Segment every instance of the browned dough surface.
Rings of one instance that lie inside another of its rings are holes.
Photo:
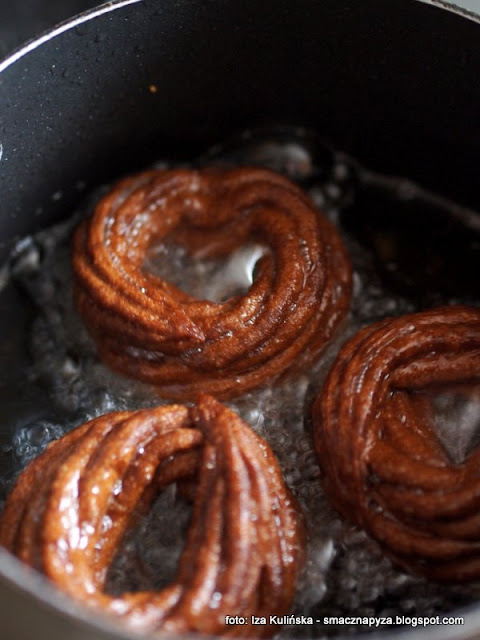
[[[149,632],[160,630],[181,633],[189,631],[220,635],[269,636],[275,632],[275,627],[226,625],[225,615],[263,616],[287,614],[294,597],[296,580],[303,563],[304,528],[296,503],[283,481],[277,461],[266,443],[234,413],[210,397],[203,394],[193,408],[176,405],[147,410],[114,413],[96,418],[72,431],[51,445],[23,471],[8,499],[0,523],[0,543],[28,564],[42,572],[59,587],[78,600],[119,617],[130,627]],[[193,493],[193,516],[174,582],[161,591],[147,591],[111,596],[103,592],[107,570],[126,532],[164,486],[175,481],[184,482]]]
[[[90,219],[81,224],[74,237],[73,260],[76,304],[97,346],[101,358],[114,370],[157,386],[162,396],[192,400],[197,392],[211,393],[220,398],[232,397],[273,380],[285,372],[308,364],[328,342],[348,310],[351,290],[351,267],[341,239],[334,227],[314,206],[305,193],[284,177],[264,169],[242,168],[230,170],[164,170],[148,171],[121,181],[99,203]],[[254,282],[245,295],[232,297],[221,303],[197,299],[142,268],[149,248],[167,238],[183,245],[193,256],[220,257],[252,240],[266,247],[266,253],[257,264]]]
[[[342,349],[313,408],[315,446],[323,472],[325,487],[335,506],[346,518],[362,527],[378,541],[395,562],[406,570],[424,575],[432,580],[460,582],[480,579],[480,448],[474,449],[461,464],[453,464],[436,436],[431,393],[460,385],[480,385],[480,309],[452,306],[382,321],[360,331]]]

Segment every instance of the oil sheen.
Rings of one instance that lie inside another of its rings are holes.
[[[317,207],[340,229],[354,267],[354,288],[350,315],[335,339],[310,369],[292,379],[245,394],[229,403],[271,446],[279,458],[285,479],[304,509],[308,531],[308,554],[293,613],[311,615],[317,623],[305,626],[293,625],[279,629],[278,637],[324,637],[368,630],[364,627],[324,625],[325,616],[427,616],[447,614],[480,598],[480,583],[466,586],[439,586],[397,571],[367,534],[344,522],[329,505],[322,488],[320,473],[313,448],[308,414],[312,399],[319,389],[340,346],[361,327],[380,319],[447,303],[480,304],[477,275],[480,271],[480,236],[476,216],[402,178],[377,175],[359,166],[355,161],[326,147],[314,134],[299,128],[245,133],[208,151],[191,165],[264,166],[282,172],[307,190]],[[15,430],[11,439],[3,445],[3,455],[14,461],[15,472],[0,476],[3,497],[22,468],[51,441],[89,418],[111,411],[147,407],[168,401],[146,385],[128,380],[109,371],[97,358],[95,348],[73,306],[69,240],[72,231],[104,191],[103,187],[75,212],[69,221],[21,241],[12,254],[9,277],[35,306],[35,318],[27,336],[31,360],[28,371],[29,383],[43,389],[57,420],[36,420]],[[162,588],[173,576],[188,524],[190,506],[178,497],[173,486],[163,493],[136,530],[128,536],[110,571],[106,589],[114,593],[132,589]],[[255,276],[255,265],[266,247],[252,243],[221,259],[190,258],[183,248],[167,242],[151,249],[143,267],[198,297],[218,302],[247,291]],[[478,443],[480,431],[480,390],[472,389],[467,392],[440,392],[434,396],[439,437],[453,460],[458,462]],[[159,166],[170,166],[163,159]]]

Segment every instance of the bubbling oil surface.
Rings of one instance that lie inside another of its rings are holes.
[[[480,293],[462,279],[458,291],[452,291],[442,274],[457,275],[480,263],[477,237],[453,207],[403,179],[379,177],[359,167],[354,161],[323,146],[315,136],[303,130],[249,133],[209,151],[193,165],[248,165],[263,166],[282,172],[305,188],[318,208],[339,228],[348,249],[354,269],[353,301],[347,322],[313,367],[295,378],[245,394],[229,403],[272,447],[280,462],[284,476],[302,506],[308,528],[308,555],[292,613],[314,616],[314,626],[291,625],[279,630],[278,638],[303,637],[318,638],[357,633],[366,629],[357,625],[335,627],[322,624],[325,616],[428,616],[446,613],[480,598],[480,585],[440,586],[396,570],[368,535],[343,521],[331,508],[325,496],[312,443],[308,414],[312,399],[319,390],[341,344],[362,327],[377,320],[445,303],[480,304]],[[88,214],[103,188],[70,221],[21,241],[11,256],[9,277],[20,286],[37,311],[28,339],[31,357],[27,378],[46,392],[58,420],[36,420],[15,430],[12,439],[3,444],[3,454],[15,461],[15,472],[0,477],[3,498],[20,470],[51,441],[86,420],[109,411],[137,409],[169,402],[149,386],[115,375],[98,360],[94,346],[73,306],[69,239],[79,220]],[[112,594],[132,589],[162,588],[173,578],[189,520],[190,506],[178,497],[173,486],[163,493],[136,530],[128,535],[110,571],[106,587]],[[255,276],[255,265],[266,248],[251,244],[222,259],[192,259],[181,247],[166,243],[151,249],[144,267],[198,297],[219,301],[248,290]],[[477,391],[461,400],[446,393],[435,397],[439,434],[453,460],[460,461],[477,442],[480,429],[480,400]],[[458,228],[458,248],[452,240],[447,254],[441,240],[428,253],[435,256],[433,274],[409,263],[407,252],[421,256],[422,231],[409,226],[417,208]],[[451,251],[458,257],[452,264]]]

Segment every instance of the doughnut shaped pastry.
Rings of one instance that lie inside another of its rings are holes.
[[[277,461],[268,446],[237,415],[208,396],[202,396],[194,408],[174,405],[148,410],[107,414],[82,425],[54,443],[25,469],[9,497],[0,524],[0,543],[25,562],[41,571],[57,585],[75,598],[119,617],[130,627],[152,633],[158,630],[182,633],[190,631],[225,635],[268,636],[276,631],[268,626],[226,626],[225,616],[285,614],[293,601],[296,579],[303,559],[303,525],[295,502],[283,481]],[[164,590],[110,596],[103,591],[107,570],[127,528],[131,526],[135,512],[145,510],[162,487],[174,481],[184,481],[191,490],[195,486],[192,521],[175,580]]]
[[[232,397],[276,378],[284,372],[314,358],[330,339],[348,309],[351,285],[351,268],[342,242],[334,227],[320,214],[302,191],[284,177],[263,169],[242,168],[231,170],[162,170],[145,172],[120,182],[97,206],[92,217],[81,225],[74,236],[73,259],[76,304],[103,360],[119,372],[157,386],[161,394],[167,397],[190,399],[198,392],[212,393],[217,397]],[[221,303],[198,299],[143,269],[147,250],[167,237],[183,245],[193,256],[213,257],[225,255],[249,241],[261,243],[268,251],[257,263],[254,282],[245,295],[232,297]]]
[[[362,527],[380,543],[398,566],[437,581],[466,581],[480,578],[480,449],[473,450],[461,464],[453,464],[436,436],[431,393],[449,387],[480,384],[480,309],[452,306],[383,321],[363,329],[343,347],[313,408],[315,446],[324,476],[325,487],[335,506],[346,518]]]

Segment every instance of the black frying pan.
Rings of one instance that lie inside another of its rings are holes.
[[[84,191],[163,156],[190,158],[211,144],[247,127],[286,122],[313,128],[327,143],[356,157],[364,165],[386,174],[405,175],[431,190],[472,209],[480,209],[478,162],[480,155],[479,109],[480,105],[480,26],[470,19],[414,0],[284,0],[231,2],[224,0],[128,0],[106,4],[32,42],[0,64],[0,259],[4,261],[17,238],[47,226],[69,214]],[[4,638],[87,639],[125,637],[122,631],[82,611],[0,550],[0,603]],[[13,428],[40,401],[22,387],[22,363],[16,360],[28,315],[14,289],[2,293],[0,321],[5,340],[1,348],[0,392],[3,438],[8,438]],[[462,628],[435,630],[435,638],[475,638],[480,634],[480,607],[471,609]],[[421,637],[416,630],[409,637]]]

